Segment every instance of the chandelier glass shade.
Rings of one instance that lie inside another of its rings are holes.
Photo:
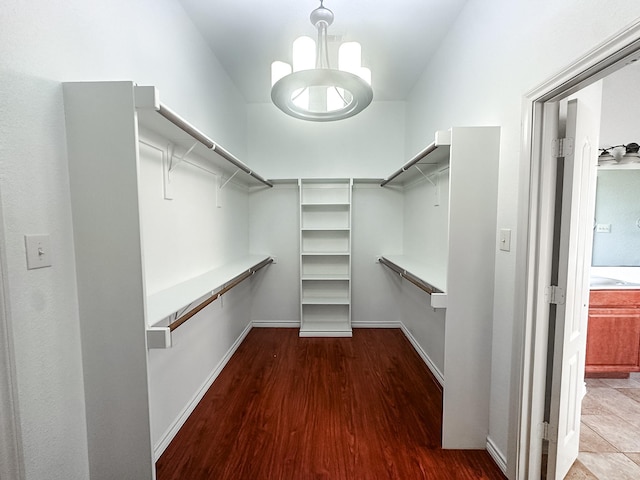
[[[361,45],[356,42],[344,42],[338,50],[338,68],[330,68],[327,42],[327,28],[332,24],[334,17],[332,11],[324,7],[322,0],[320,6],[311,12],[310,19],[317,31],[317,42],[307,36],[300,37],[293,42],[292,57],[292,65],[278,60],[273,62],[271,68],[272,87],[271,96],[273,103],[285,113],[295,118],[312,121],[331,121],[344,119],[355,115],[363,110],[371,103],[373,96],[371,85],[371,71],[361,64]]]

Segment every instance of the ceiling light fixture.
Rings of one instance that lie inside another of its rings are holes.
[[[327,41],[327,29],[333,22],[334,16],[332,11],[324,7],[321,0],[320,6],[311,12],[310,20],[317,30],[317,42],[306,36],[300,37],[293,42],[293,50],[292,65],[279,61],[273,62],[271,68],[272,86],[271,97],[274,104],[285,113],[295,118],[312,121],[331,121],[344,119],[358,114],[370,104],[373,98],[371,83],[371,71],[361,65],[361,45],[356,42],[343,42],[338,51],[338,69],[330,68]]]

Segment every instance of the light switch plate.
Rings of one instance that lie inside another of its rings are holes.
[[[27,264],[27,269],[34,269],[46,267],[50,267],[52,265],[51,256],[50,235],[25,235],[25,241]]]
[[[500,232],[500,250],[509,252],[510,250],[511,236],[511,230],[509,229],[501,229]]]

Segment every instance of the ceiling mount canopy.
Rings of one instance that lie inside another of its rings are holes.
[[[279,61],[273,62],[271,70],[272,84],[271,98],[274,104],[286,114],[299,119],[313,121],[331,121],[344,119],[355,115],[363,110],[371,103],[373,96],[371,85],[371,71],[361,65],[361,45],[356,42],[343,42],[338,51],[338,68],[331,68],[327,43],[327,29],[333,23],[334,15],[332,11],[326,8],[320,0],[320,6],[311,12],[310,19],[317,31],[317,42],[306,36],[300,37],[293,42],[293,52],[292,65]]]

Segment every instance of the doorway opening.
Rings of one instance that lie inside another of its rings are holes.
[[[523,150],[523,171],[527,172],[521,186],[521,218],[518,255],[518,271],[522,273],[521,297],[517,302],[525,319],[523,329],[516,334],[514,357],[521,359],[520,369],[514,369],[514,385],[519,385],[519,402],[512,417],[518,419],[511,432],[513,443],[517,445],[509,459],[509,478],[564,478],[578,455],[581,406],[584,394],[584,371],[590,284],[591,239],[593,234],[593,207],[598,147],[598,132],[593,136],[593,118],[579,119],[571,127],[578,132],[573,134],[573,151],[569,139],[564,142],[558,134],[561,130],[560,106],[572,96],[580,96],[592,85],[640,57],[640,22],[636,22],[527,95]],[[548,446],[548,464],[543,467],[543,448]],[[568,132],[570,121],[568,116],[566,125]]]

